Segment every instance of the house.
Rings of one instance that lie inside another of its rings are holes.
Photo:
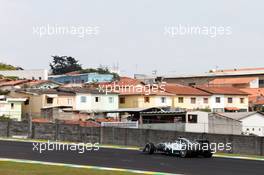
[[[34,69],[30,70],[10,70],[0,71],[0,75],[2,75],[6,77],[17,77],[19,79],[37,80],[48,80],[48,70],[44,69]]]
[[[133,86],[143,86],[146,84],[141,81],[133,78],[123,76],[118,79],[120,80],[116,80],[111,82],[102,82],[94,83],[92,84],[88,83],[84,86],[97,88],[110,89],[116,91],[120,90],[118,89],[129,88]]]
[[[30,80],[10,80],[12,81],[0,82],[0,89],[5,91],[9,91],[15,89],[19,89],[26,83],[30,82]]]
[[[196,86],[197,89],[204,91],[211,94],[209,104],[212,111],[213,112],[230,112],[234,111],[243,112],[247,112],[249,107],[248,100],[248,96],[249,94],[236,88],[230,87],[220,87],[202,86]]]
[[[96,89],[86,88],[80,88],[76,87],[74,88],[62,88],[61,91],[74,93],[75,95],[75,104],[73,107],[74,110],[89,112],[94,113],[94,112],[98,112],[118,109],[118,93],[111,92],[107,94]]]
[[[172,107],[172,100],[173,94],[165,92],[161,90],[158,90],[154,92],[147,88],[144,91],[141,86],[138,86],[138,89],[140,89],[142,90],[137,90],[137,88],[134,89],[121,89],[119,92],[119,108],[140,108],[159,107]]]
[[[26,83],[25,83],[24,87],[28,88],[39,89],[50,89],[59,87],[62,84],[53,81],[47,80],[34,80],[30,81]]]
[[[173,108],[178,108],[190,110],[197,109],[206,109],[210,110],[211,96],[211,94],[206,92],[189,86],[185,86],[183,85],[166,83],[164,87],[166,92],[173,94]]]
[[[25,88],[42,89],[56,88],[60,86],[62,84],[48,80],[9,80],[11,81],[1,82],[0,83],[0,89],[3,90],[9,90],[7,91],[18,89]]]
[[[244,88],[258,88],[259,86],[259,78],[257,77],[241,77],[239,78],[215,78],[215,79],[211,81],[207,84],[206,85],[218,87],[227,87]]]
[[[249,94],[249,106],[251,111],[264,111],[264,88],[242,88],[244,89],[240,89],[240,90],[245,92]]]
[[[54,107],[69,107],[73,108],[75,105],[75,94],[71,92],[63,92],[59,91],[56,89],[22,89],[18,90],[9,92],[12,96],[22,98],[26,98],[27,100],[23,103],[22,108],[22,112],[23,116],[27,117],[30,116],[37,118],[42,117],[41,114],[42,109]]]
[[[0,116],[2,116],[10,118],[13,120],[17,121],[21,121],[22,119],[22,103],[27,100],[24,98],[15,98],[10,96],[0,95]]]
[[[260,87],[264,87],[264,68],[234,68],[236,69],[213,70],[207,71],[209,72],[199,74],[191,75],[166,75],[162,77],[165,82],[169,83],[173,83],[185,85],[189,86],[202,85],[208,85],[210,81],[213,81],[214,79],[223,78],[225,79],[230,78],[249,78],[258,79],[258,81],[254,86]]]
[[[90,73],[86,73],[82,74],[74,74],[66,75],[68,74],[60,75],[53,75],[49,76],[49,80],[51,80],[60,83],[64,84],[77,83],[77,84],[81,83],[85,83],[102,82],[111,82],[113,79],[114,78],[112,74],[108,74]]]
[[[247,135],[251,135],[264,136],[264,114],[260,112],[240,112],[238,113],[216,113],[212,115],[217,116],[222,116],[236,120],[239,120],[242,124],[242,128],[243,134]]]
[[[160,89],[158,86],[146,84],[139,80],[128,77],[119,77],[121,78],[117,81],[106,83],[98,83],[97,87],[102,91],[113,92],[119,93],[119,108],[139,108],[160,107],[172,107],[172,98],[173,94],[168,93]]]

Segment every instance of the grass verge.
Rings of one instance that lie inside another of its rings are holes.
[[[107,170],[90,169],[84,168],[79,168],[69,167],[50,165],[33,164],[25,163],[21,163],[5,161],[0,161],[0,174],[3,175],[62,175],[60,174],[67,175],[117,175],[137,175],[137,173],[124,172]]]

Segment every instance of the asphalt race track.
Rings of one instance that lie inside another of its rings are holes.
[[[228,174],[232,175],[253,174],[264,174],[264,161],[243,160],[219,158],[181,158],[158,154],[154,155],[146,155],[134,150],[114,149],[102,148],[98,151],[86,152],[83,155],[73,151],[47,151],[40,154],[39,152],[33,151],[33,147],[32,143],[26,142],[0,141],[0,158],[26,159],[31,160],[44,161],[60,163],[66,163],[84,165],[101,166],[105,167],[133,169],[137,170],[154,171],[181,174],[197,174],[204,175],[211,174],[218,175]],[[1,172],[1,165],[0,167],[0,174]]]

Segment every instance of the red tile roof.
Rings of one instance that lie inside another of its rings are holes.
[[[198,89],[188,86],[181,85],[177,84],[172,84],[166,83],[165,86],[165,90],[166,92],[178,95],[187,95],[194,96],[192,95],[199,96],[208,96],[212,95],[208,93]]]
[[[44,118],[36,118],[32,119],[32,122],[37,123],[50,123],[52,122],[48,119]]]
[[[255,104],[260,104],[258,105],[264,104],[264,88],[243,88],[245,89],[240,89],[240,90],[245,92],[249,94],[250,94],[249,97],[249,102]]]
[[[64,124],[77,124],[84,127],[99,127],[102,126],[98,123],[93,121],[86,121],[72,120],[64,120]]]
[[[97,83],[100,85],[106,85],[110,86],[108,85],[112,86],[116,85],[117,86],[132,86],[141,85],[145,84],[143,83],[139,80],[133,78],[127,77],[119,77],[121,78],[117,81],[111,82],[107,82]]]
[[[30,81],[31,80],[12,80],[14,81],[9,81],[1,83],[0,82],[0,86],[14,86],[26,83]]]
[[[245,92],[249,94],[251,95],[249,96],[264,96],[264,88],[242,88],[244,89],[240,89],[240,90]]]
[[[28,86],[34,86],[42,84],[51,82],[56,84],[60,84],[59,83],[48,80],[32,80],[26,84],[30,85]]]
[[[94,121],[101,123],[102,122],[116,122],[119,121],[113,118],[98,118]]]
[[[195,88],[197,88],[206,92],[213,94],[228,95],[249,95],[249,94],[236,88],[232,87],[212,87],[208,86],[210,87],[206,86],[198,86]]]
[[[217,78],[209,82],[209,84],[217,84],[217,85],[221,84],[225,85],[223,84],[244,84],[249,83],[255,80],[257,80],[257,77],[246,77],[242,78]]]
[[[260,105],[264,105],[264,99],[260,99],[262,100],[258,100],[253,104]]]

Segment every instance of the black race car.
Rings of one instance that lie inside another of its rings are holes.
[[[143,149],[143,153],[151,154],[158,153],[163,153],[171,155],[178,155],[183,158],[188,157],[193,157],[202,156],[208,158],[212,157],[213,154],[210,148],[210,142],[207,140],[200,140],[190,141],[189,139],[183,138],[179,138],[172,142],[165,142],[159,143],[155,145],[152,143],[147,143]]]

